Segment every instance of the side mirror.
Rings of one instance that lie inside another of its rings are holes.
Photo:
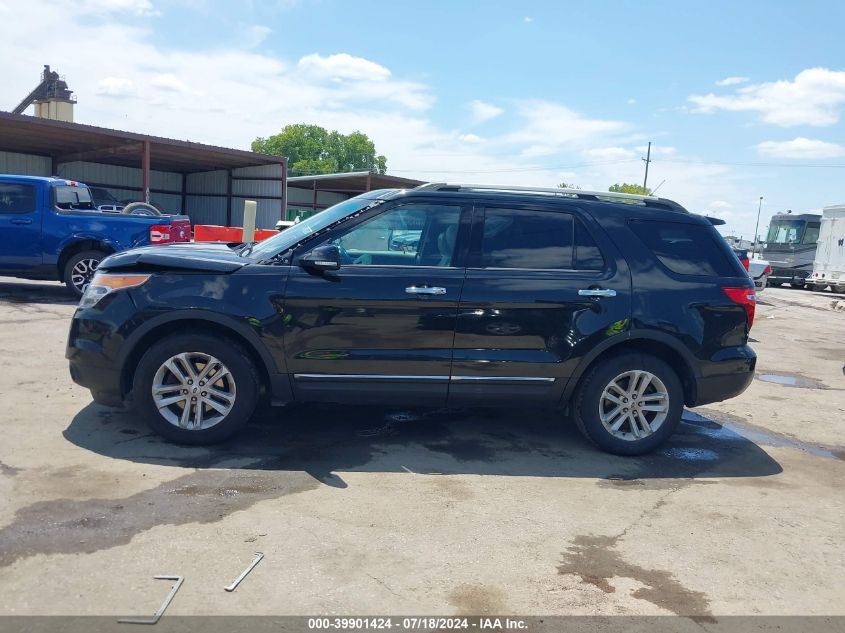
[[[302,267],[314,270],[325,271],[334,271],[339,269],[341,265],[341,257],[339,248],[335,245],[329,244],[325,244],[314,249],[300,258],[299,262]]]

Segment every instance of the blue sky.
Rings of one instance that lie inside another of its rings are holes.
[[[315,123],[346,132],[359,129],[369,134],[388,159],[388,172],[424,179],[554,186],[563,181],[601,190],[618,181],[642,181],[644,145],[655,143],[648,184],[692,209],[725,217],[728,229],[751,236],[759,197],[764,195],[763,218],[782,210],[806,211],[845,201],[842,178],[845,173],[845,47],[841,35],[845,2],[393,2],[321,0],[273,0],[236,3],[198,0],[55,0],[49,3],[0,0],[0,51],[5,62],[0,108],[9,109],[36,83],[42,64],[49,63],[63,74],[78,97],[77,121],[243,148],[257,135],[270,135],[291,121]]]

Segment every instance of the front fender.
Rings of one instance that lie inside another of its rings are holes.
[[[245,324],[231,317],[207,310],[197,309],[188,309],[184,310],[176,310],[155,316],[146,321],[135,329],[126,339],[121,348],[117,362],[122,377],[126,369],[126,362],[134,352],[139,342],[148,334],[161,326],[182,321],[205,321],[212,325],[219,325],[231,330],[244,339],[258,356],[271,379],[276,374],[287,374],[286,367],[280,367],[258,335]]]

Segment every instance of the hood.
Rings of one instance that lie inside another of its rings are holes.
[[[242,258],[224,243],[185,243],[143,247],[117,253],[104,259],[98,269],[108,271],[134,269],[139,270],[187,270],[226,273],[233,272],[248,264],[249,260]]]

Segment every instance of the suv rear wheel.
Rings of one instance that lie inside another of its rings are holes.
[[[620,455],[639,455],[652,450],[665,441],[677,429],[683,410],[683,389],[679,378],[670,366],[658,358],[643,354],[625,354],[601,361],[592,368],[579,385],[575,396],[574,417],[579,430],[592,442],[605,451]]]
[[[216,338],[206,335],[175,335],[167,338],[155,344],[146,352],[138,364],[133,383],[133,401],[137,410],[155,432],[174,442],[197,445],[213,444],[229,438],[245,425],[255,409],[258,393],[259,378],[251,358],[237,343],[224,338]]]

